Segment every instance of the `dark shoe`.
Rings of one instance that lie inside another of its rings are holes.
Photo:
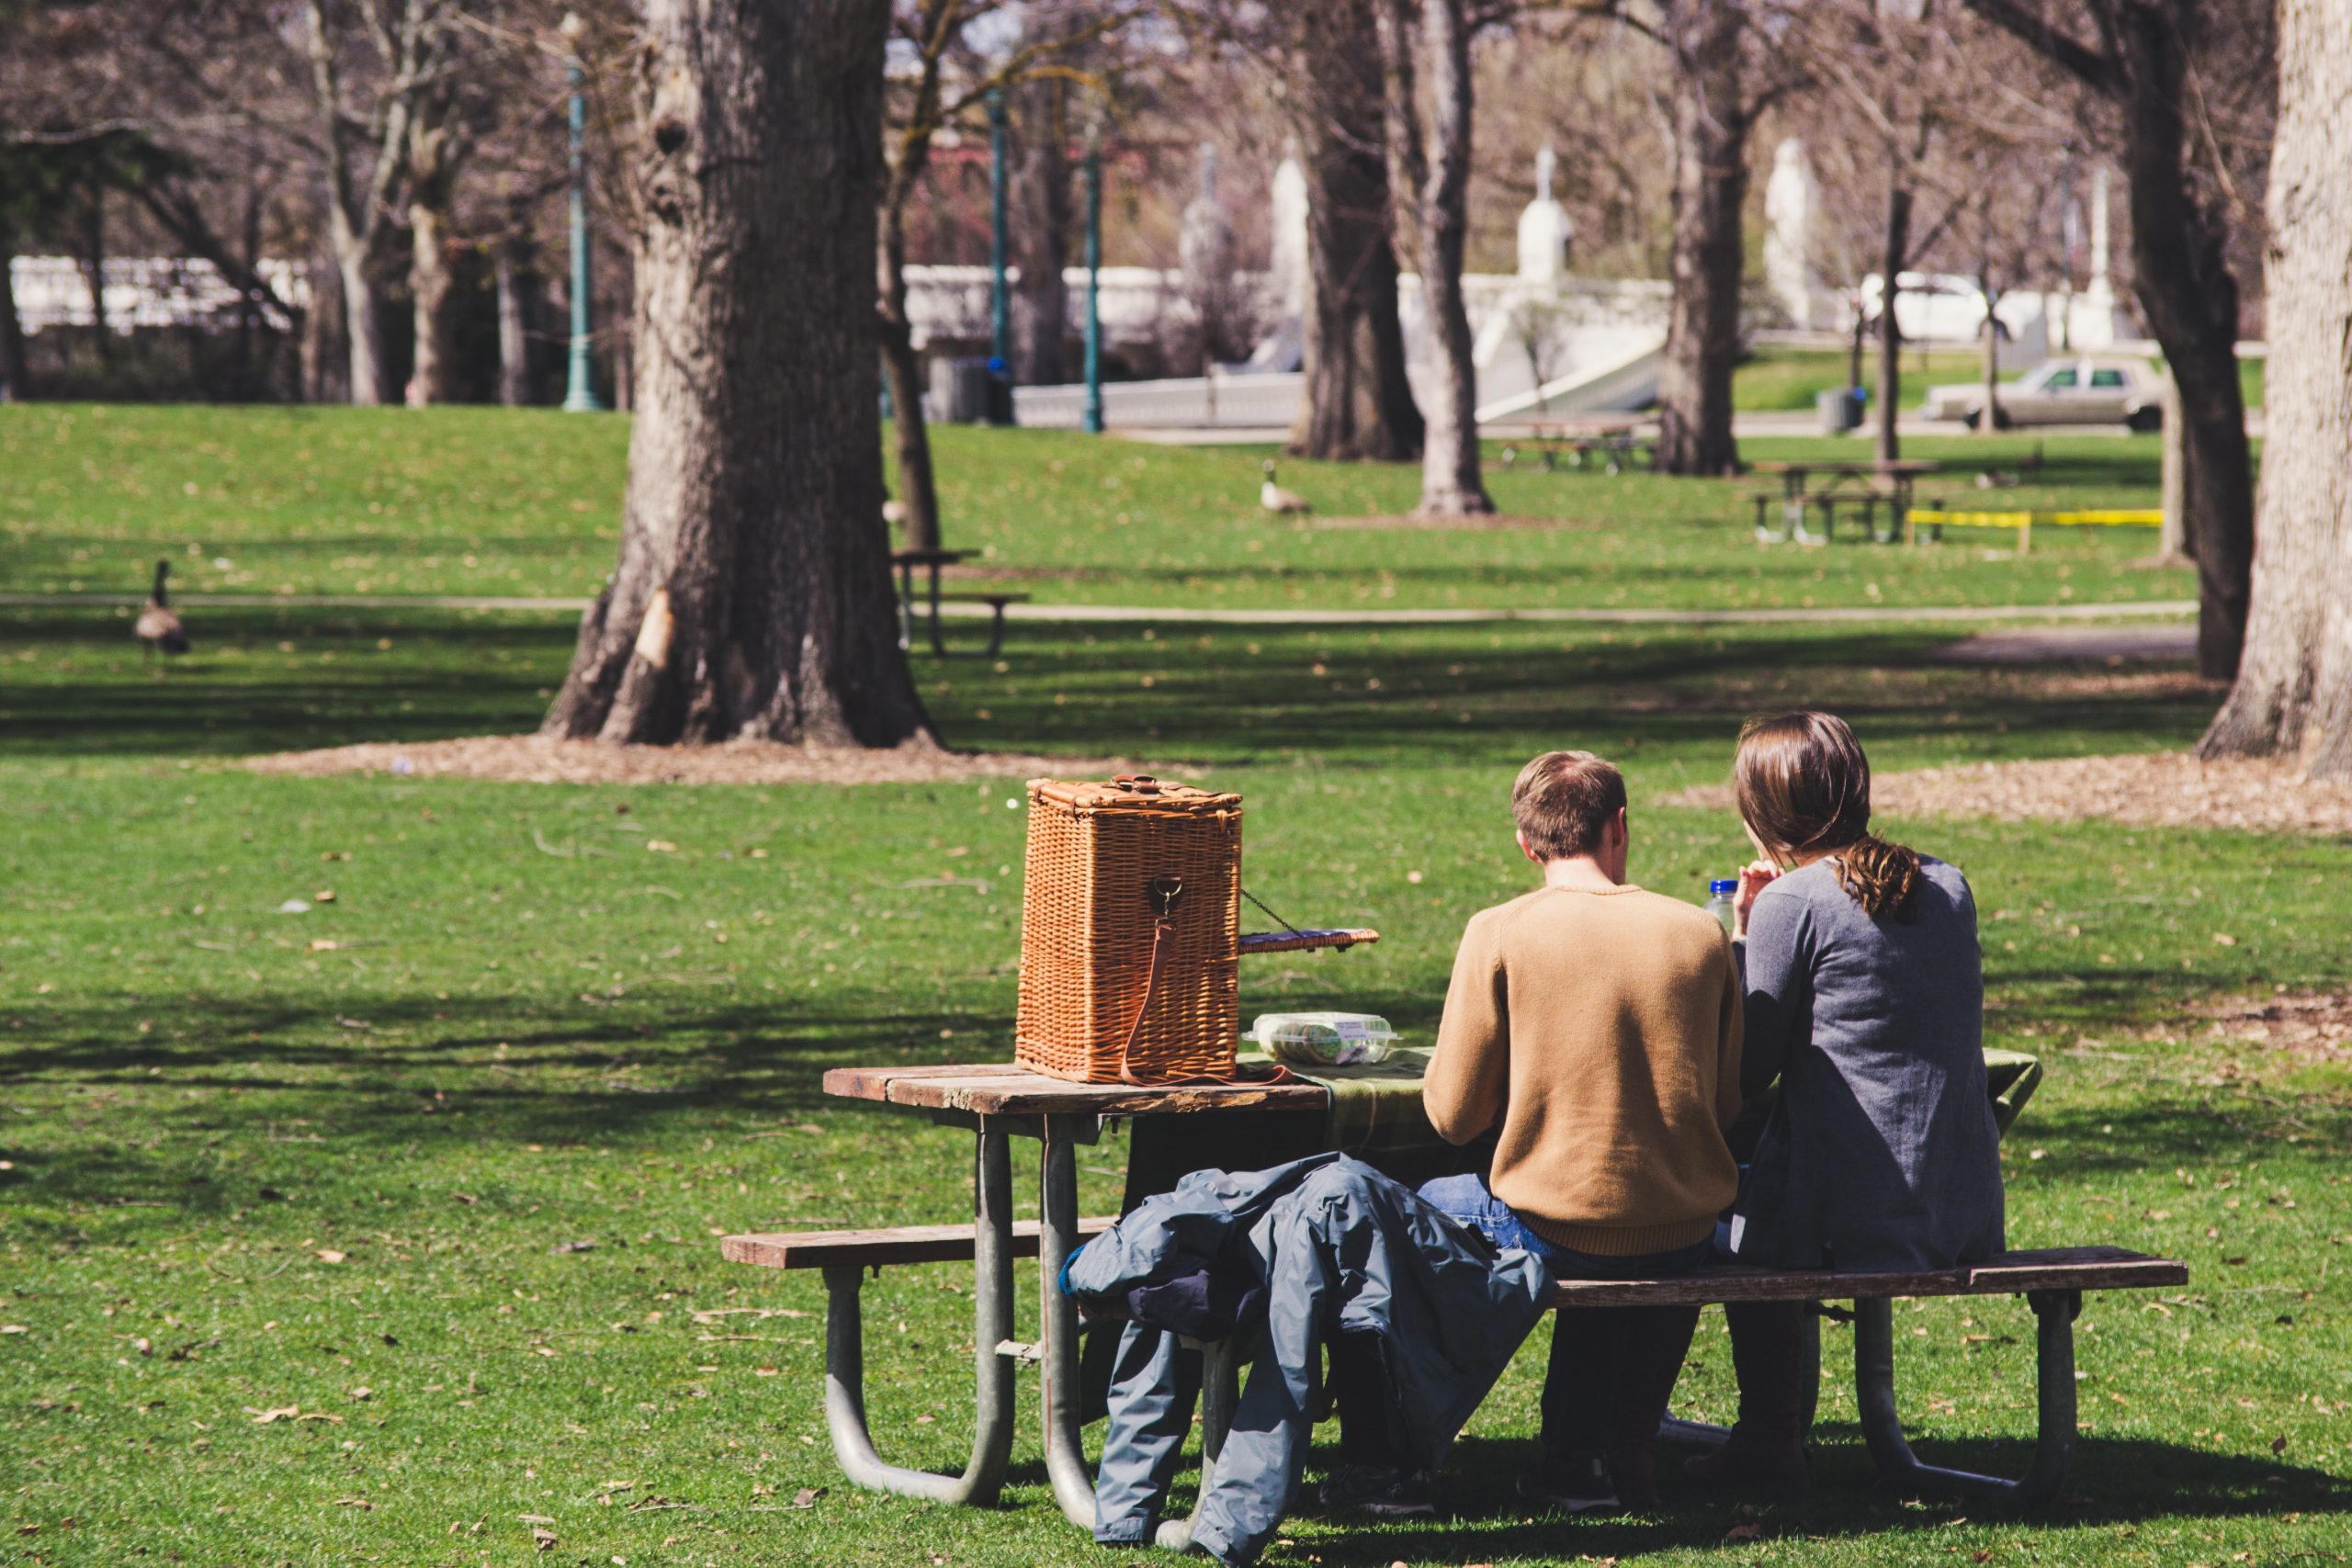
[[[1521,1472],[1517,1488],[1521,1496],[1568,1513],[1619,1511],[1623,1506],[1611,1480],[1608,1464],[1599,1458],[1546,1454]]]
[[[1807,1485],[1808,1474],[1803,1438],[1793,1432],[1764,1436],[1747,1426],[1736,1427],[1728,1439],[1718,1450],[1686,1461],[1681,1473],[1684,1480],[1697,1485],[1719,1487],[1768,1486],[1796,1489]]]
[[[1654,1441],[1625,1443],[1612,1450],[1606,1465],[1617,1496],[1627,1508],[1646,1510],[1657,1506],[1660,1497]]]
[[[1387,1518],[1434,1517],[1437,1512],[1425,1476],[1407,1473],[1389,1467],[1342,1463],[1322,1482],[1318,1497],[1327,1508],[1363,1513]]]

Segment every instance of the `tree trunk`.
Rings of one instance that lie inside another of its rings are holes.
[[[1008,197],[1012,261],[1020,273],[1012,296],[1012,374],[1017,385],[1057,384],[1067,380],[1066,344],[1069,303],[1064,271],[1069,262],[1069,238],[1074,217],[1072,184],[1068,155],[1069,85],[1064,76],[1046,74],[1023,82],[1013,91]],[[1039,42],[1068,36],[1079,16],[1075,7],[1029,6],[1028,39]]]
[[[1304,393],[1285,451],[1294,456],[1348,460],[1408,461],[1421,453],[1425,427],[1408,379],[1398,309],[1398,267],[1389,231],[1390,186],[1383,140],[1379,39],[1372,0],[1321,0],[1302,9],[1298,75],[1302,109],[1298,124],[1308,190],[1308,285],[1304,314]]]
[[[1659,371],[1657,468],[1665,473],[1716,475],[1736,470],[1737,452],[1732,431],[1732,381],[1737,357],[1740,291],[1744,264],[1742,221],[1747,184],[1747,146],[1749,118],[1742,95],[1741,56],[1744,10],[1724,0],[1680,0],[1666,13],[1667,41],[1672,55],[1674,158],[1668,327]]]
[[[300,397],[308,403],[325,404],[346,400],[349,353],[342,338],[347,321],[342,299],[339,269],[314,255],[305,265],[306,294],[300,348]]]
[[[938,504],[921,381],[921,360],[911,342],[911,324],[908,314],[903,211],[886,203],[880,218],[881,238],[878,249],[878,315],[883,365],[890,395],[897,499],[904,512],[902,547],[910,550],[937,550],[941,540]]]
[[[2127,173],[2136,294],[2179,389],[2185,458],[2186,502],[2199,579],[2199,669],[2210,680],[2234,676],[2246,634],[2255,536],[2253,468],[2234,350],[2238,331],[2238,288],[2227,264],[2227,221],[2197,195],[2187,160],[2188,131],[2182,113],[2186,64],[2174,20],[2155,7],[2130,6],[2120,40],[2129,63]],[[2292,316],[2273,312],[2270,321],[2302,327]]]
[[[2191,539],[2187,524],[2186,452],[2182,437],[2183,423],[2177,385],[2167,370],[2163,377],[2160,473],[2160,526],[2154,565],[2182,565],[2190,563]]]
[[[1980,289],[1986,302],[1986,317],[1982,329],[1981,365],[1982,404],[1978,424],[1978,434],[1990,436],[2001,429],[1998,385],[1998,343],[1996,320],[1992,308],[1996,299],[1988,272],[1980,275]]]
[[[1882,309],[1878,333],[1879,345],[1876,455],[1880,461],[1895,461],[1900,456],[1896,422],[1901,393],[1900,350],[1902,339],[1897,318],[1898,279],[1906,259],[1913,194],[1905,184],[1901,169],[1890,172],[1882,271]]]
[[[1392,190],[1409,191],[1428,342],[1421,515],[1491,513],[1496,508],[1483,488],[1476,413],[1476,374],[1462,278],[1467,230],[1466,198],[1471,153],[1473,90],[1464,0],[1382,0],[1380,21],[1385,72]]]
[[[2279,10],[2279,106],[2269,180],[2266,312],[2274,324],[2266,377],[2267,420],[2250,624],[2233,690],[2199,747],[2202,757],[2276,755],[2298,761],[2313,778],[2352,779],[2352,473],[2344,461],[2352,441],[2352,190],[2344,175],[2352,164],[2352,35],[2331,0],[2284,0]],[[2201,547],[2213,537],[2190,503]]]
[[[26,400],[30,394],[21,321],[13,290],[12,266],[17,252],[16,231],[5,211],[0,211],[0,402]]]
[[[105,270],[107,255],[104,220],[104,187],[94,185],[87,189],[84,209],[81,261],[91,301],[94,351],[100,367],[110,370],[115,361],[115,344],[109,329],[105,299]]]
[[[501,404],[511,407],[526,406],[532,401],[533,379],[531,373],[529,303],[534,292],[528,284],[531,258],[528,242],[515,237],[498,245],[494,267],[500,357],[499,391]]]
[[[447,403],[457,399],[457,359],[452,306],[456,296],[445,227],[446,209],[429,189],[411,201],[409,210],[412,238],[410,274],[414,334],[413,366],[406,400],[417,406]]]
[[[372,248],[345,220],[338,207],[331,202],[330,237],[334,246],[344,310],[349,401],[356,406],[379,406],[387,400],[386,367],[380,304],[370,264]]]
[[[644,7],[637,175],[645,214],[638,243],[636,401],[618,570],[584,617],[573,666],[543,726],[545,733],[618,743],[704,743],[742,738],[881,747],[932,739],[899,645],[881,504],[874,329],[886,0],[650,0]]]

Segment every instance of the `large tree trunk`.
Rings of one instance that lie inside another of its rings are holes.
[[[1876,457],[1882,461],[1894,461],[1901,455],[1896,424],[1901,394],[1900,351],[1902,338],[1897,318],[1898,279],[1906,261],[1913,196],[1905,182],[1905,170],[1899,165],[1890,170],[1882,265],[1883,286],[1878,333],[1879,354],[1876,419]]]
[[[2352,448],[2352,35],[2332,0],[2284,0],[2279,11],[2279,107],[2269,181],[2266,311],[2274,324],[2265,383],[2267,423],[2253,571],[2252,615],[2235,685],[2199,748],[2202,756],[2278,755],[2298,760],[2314,778],[2352,779],[2352,472],[2345,458]],[[2200,525],[2200,550],[2211,537]]]
[[[1398,309],[1398,267],[1390,233],[1390,175],[1383,146],[1380,49],[1373,0],[1318,0],[1302,8],[1298,74],[1304,171],[1308,184],[1308,285],[1303,321],[1305,390],[1286,449],[1291,455],[1330,459],[1409,460],[1421,453],[1425,427],[1408,379]]]
[[[1012,374],[1016,384],[1056,384],[1067,380],[1066,343],[1069,303],[1065,277],[1074,209],[1068,146],[1069,83],[1060,75],[1044,74],[1021,83],[1013,91],[1009,199],[1012,262],[1019,270],[1012,299]],[[1028,6],[1027,39],[1039,42],[1068,36],[1079,16],[1074,6]]]
[[[1725,0],[1680,0],[1667,12],[1667,42],[1672,55],[1675,133],[1669,315],[1658,383],[1660,429],[1656,465],[1665,473],[1717,475],[1736,469],[1737,453],[1732,431],[1732,381],[1737,357],[1740,291],[1744,265],[1743,209],[1747,187],[1747,141],[1750,121],[1742,91],[1741,56],[1744,10]]]
[[[1385,68],[1392,189],[1411,193],[1414,236],[1428,342],[1422,488],[1418,512],[1424,516],[1491,513],[1496,508],[1483,488],[1476,412],[1476,374],[1462,278],[1467,231],[1466,197],[1471,154],[1473,93],[1464,0],[1382,0],[1379,15]]]
[[[647,0],[639,73],[643,231],[638,243],[636,404],[618,570],[584,617],[571,671],[542,727],[548,734],[616,742],[715,742],[738,738],[884,747],[931,737],[899,644],[881,502],[874,326],[885,0]]]
[[[306,288],[301,321],[299,376],[301,400],[313,405],[346,401],[349,352],[344,340],[347,319],[342,298],[339,268],[314,255],[305,265]]]
[[[2255,537],[2253,468],[2234,348],[2239,328],[2237,284],[2227,265],[2227,220],[2196,195],[2187,160],[2188,131],[2183,117],[2186,70],[2181,39],[2172,19],[2151,6],[2128,6],[2121,43],[2130,64],[2127,166],[2136,296],[2177,382],[2183,422],[2185,505],[2199,581],[2199,669],[2210,680],[2234,676],[2246,634]],[[2300,334],[2303,324],[2272,308],[2268,318]]]
[[[1998,344],[1997,322],[1992,309],[1996,298],[1989,269],[1980,274],[1980,288],[1986,303],[1987,315],[1982,328],[1980,369],[1982,405],[1978,425],[1979,434],[1991,436],[2001,428],[1998,383]]]
[[[937,550],[941,537],[938,504],[921,380],[921,360],[913,345],[907,300],[905,246],[902,208],[886,203],[880,216],[881,236],[878,250],[878,320],[883,368],[890,396],[897,499],[904,512],[902,547],[910,550]]]

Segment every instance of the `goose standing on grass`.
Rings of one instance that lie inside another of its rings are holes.
[[[167,655],[187,654],[191,646],[180,617],[168,607],[166,587],[169,561],[157,560],[151,593],[134,622],[134,636],[152,654],[158,650]]]
[[[1271,458],[1262,463],[1263,481],[1261,488],[1260,498],[1261,508],[1268,513],[1278,515],[1312,513],[1313,507],[1306,500],[1295,492],[1281,486],[1276,481],[1276,465]]]

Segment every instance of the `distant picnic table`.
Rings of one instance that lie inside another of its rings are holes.
[[[899,575],[902,649],[912,649],[918,610],[917,572],[926,573],[927,638],[934,657],[945,657],[946,649],[941,626],[942,601],[987,604],[994,611],[985,657],[992,658],[1001,650],[1007,604],[1028,600],[1026,592],[992,591],[942,592],[942,572],[945,567],[956,565],[978,553],[970,550],[906,549],[892,552],[891,560]]]
[[[1834,534],[1837,508],[1842,503],[1860,506],[1866,533],[1875,538],[1874,516],[1881,505],[1887,508],[1890,520],[1886,539],[1898,536],[1909,518],[1917,479],[1940,471],[1942,464],[1927,459],[1816,460],[1763,460],[1752,465],[1757,472],[1778,476],[1781,482],[1777,498],[1768,491],[1752,494],[1758,538],[1816,543],[1804,522],[1808,508],[1820,513],[1823,543]],[[1766,525],[1767,511],[1776,498],[1780,503],[1781,525],[1777,534]]]
[[[1515,467],[1522,440],[1533,448],[1546,471],[1554,470],[1556,458],[1565,453],[1571,467],[1581,468],[1596,454],[1603,457],[1608,473],[1619,472],[1624,461],[1636,457],[1655,467],[1656,420],[1635,415],[1592,415],[1524,421],[1524,435],[1507,441],[1499,453],[1504,468]]]

